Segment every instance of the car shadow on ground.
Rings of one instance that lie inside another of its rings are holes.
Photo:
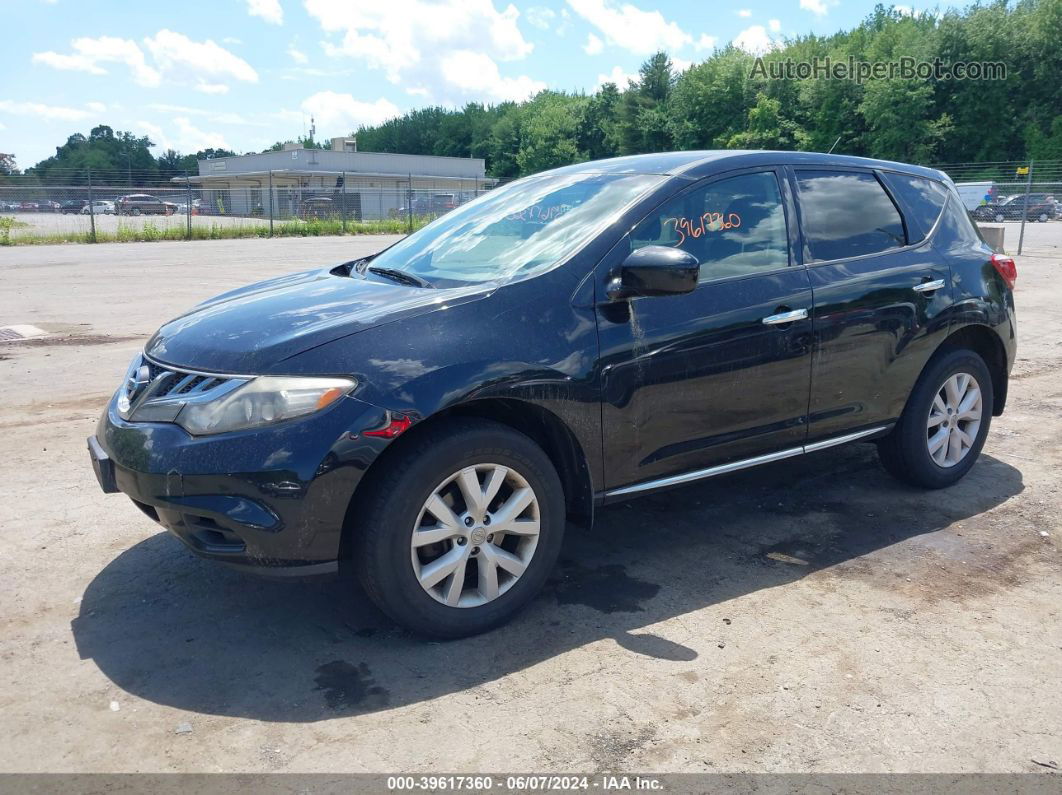
[[[143,699],[189,711],[273,721],[306,722],[364,713],[423,701],[475,687],[599,639],[612,638],[628,652],[688,664],[698,652],[641,628],[763,589],[782,585],[835,565],[841,577],[860,576],[862,562],[919,535],[928,544],[937,530],[992,509],[1023,490],[1020,471],[986,455],[960,484],[944,491],[926,492],[900,485],[880,469],[871,444],[829,451],[736,474],[601,510],[592,532],[569,528],[560,565],[542,595],[509,625],[479,637],[444,643],[427,642],[395,627],[372,606],[352,581],[275,582],[244,575],[196,558],[165,533],[155,534],[115,558],[88,586],[72,628],[81,659],[90,659],[119,687]],[[887,576],[910,577],[902,554]],[[943,549],[952,534],[938,534]]]

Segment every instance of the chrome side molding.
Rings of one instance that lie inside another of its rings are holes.
[[[825,449],[843,444],[876,434],[888,429],[890,425],[884,425],[805,445],[728,463],[622,487],[604,492],[606,497],[615,497],[639,493],[682,484],[712,477]]]

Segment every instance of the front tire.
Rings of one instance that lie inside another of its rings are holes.
[[[929,363],[913,389],[900,420],[890,434],[878,443],[879,455],[884,466],[894,477],[913,485],[931,489],[945,488],[960,480],[974,464],[984,444],[991,423],[993,400],[992,380],[986,364],[980,355],[970,349],[955,349],[938,355]]]
[[[539,593],[559,555],[565,524],[565,505],[562,484],[549,458],[529,437],[493,421],[460,419],[421,432],[414,438],[397,442],[404,445],[366,485],[370,490],[357,506],[355,521],[354,565],[363,587],[380,609],[399,624],[419,634],[441,638],[456,638],[482,633],[505,622]]]

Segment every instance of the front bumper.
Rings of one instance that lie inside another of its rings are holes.
[[[118,417],[114,398],[100,419],[95,436],[89,439],[89,454],[103,491],[123,491],[148,517],[162,525],[198,555],[271,576],[310,576],[337,571],[345,516],[351,497],[365,471],[386,444],[384,439],[363,436],[361,431],[386,425],[388,412],[348,396],[319,414],[264,428],[195,438],[174,423],[130,423]]]

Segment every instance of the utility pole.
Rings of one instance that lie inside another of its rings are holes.
[[[413,199],[412,180],[411,173],[408,173],[407,207],[408,225],[407,233],[411,234],[413,230],[413,210],[412,205]]]
[[[90,220],[91,237],[93,243],[97,242],[96,230],[94,217],[93,194],[91,173],[91,169],[86,169],[88,190],[88,201]]]
[[[185,170],[186,188],[186,219],[187,227],[186,236],[189,241],[192,237],[192,223],[191,219],[192,203],[192,195],[189,175]]]
[[[1023,205],[1021,226],[1017,253],[1020,257],[1022,253],[1024,235],[1028,212],[1029,196],[1031,189],[1034,160],[1030,159],[1029,163],[1026,187]]]
[[[268,173],[269,206],[269,236],[273,238],[274,212],[273,181],[273,173],[271,169]]]

